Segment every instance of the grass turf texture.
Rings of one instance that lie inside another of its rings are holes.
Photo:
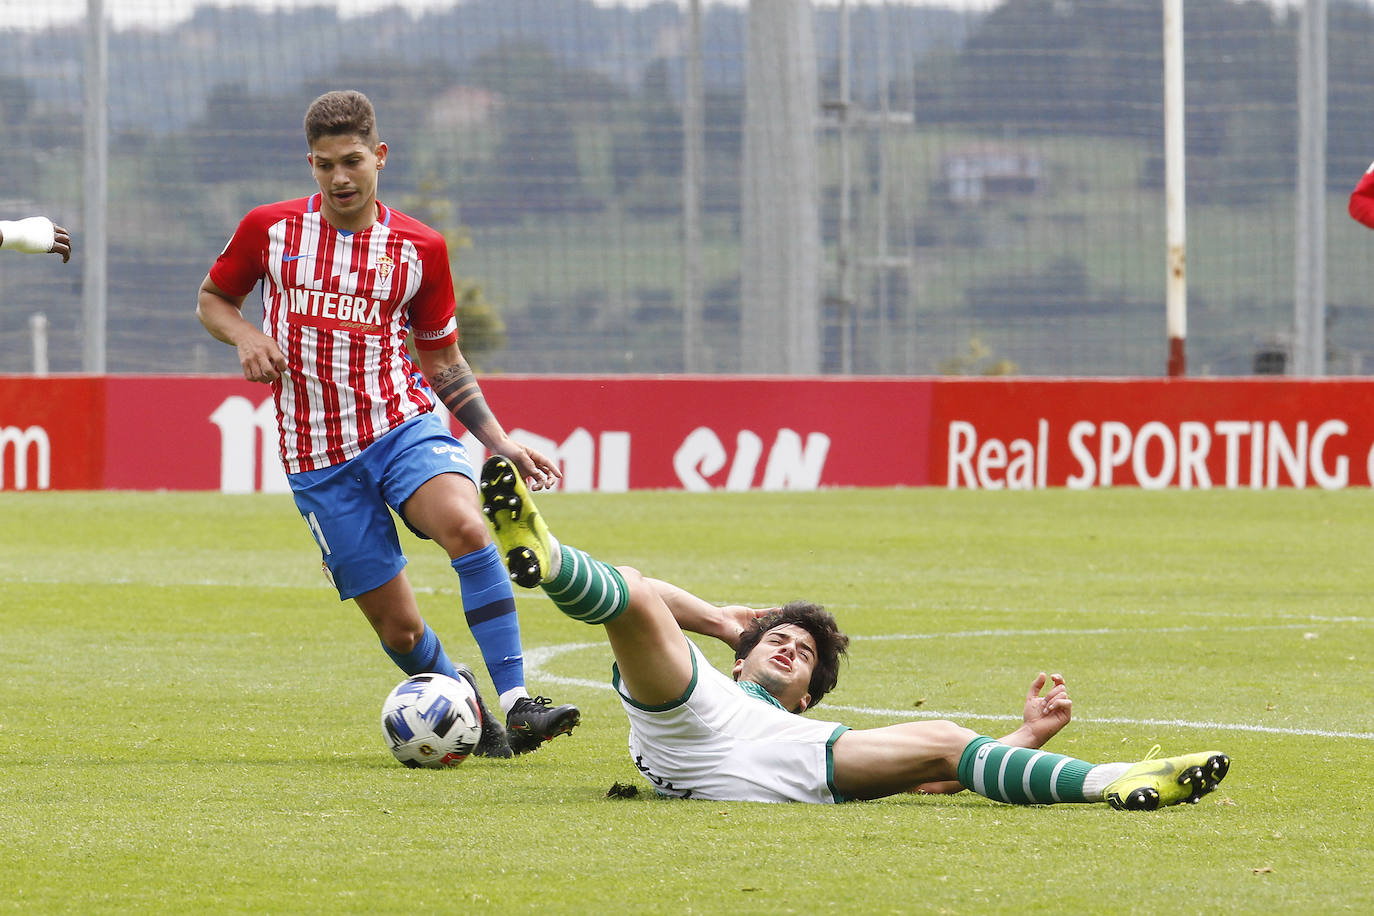
[[[806,595],[827,604],[855,638],[839,687],[814,714],[860,727],[944,715],[996,736],[1012,729],[1026,685],[1038,670],[1063,671],[1075,701],[1075,720],[1049,748],[1095,761],[1138,759],[1157,741],[1168,754],[1219,747],[1235,760],[1227,782],[1196,806],[1127,814],[1100,805],[1012,808],[968,794],[830,806],[663,801],[650,795],[625,753],[626,720],[606,685],[611,657],[598,630],[564,619],[541,594],[519,601],[533,689],[582,707],[582,727],[531,755],[510,761],[471,759],[455,771],[406,771],[384,749],[377,720],[382,697],[400,679],[353,605],[339,603],[320,577],[316,547],[287,497],[108,493],[0,494],[0,909],[28,912],[833,912],[1367,912],[1373,909],[1370,770],[1374,568],[1367,559],[1373,493],[1065,491],[981,493],[922,490],[762,494],[544,494],[539,501],[556,534],[606,560],[636,565],[715,599],[763,605]],[[460,612],[457,580],[436,547],[406,541],[423,610],[454,656],[482,667]],[[639,798],[607,799],[613,782],[639,784]],[[729,652],[702,641],[719,665]]]

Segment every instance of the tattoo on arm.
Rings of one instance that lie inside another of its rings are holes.
[[[460,359],[458,363],[439,372],[431,381],[436,394],[454,416],[470,431],[480,436],[482,429],[495,420],[486,402],[472,371],[465,360]]]

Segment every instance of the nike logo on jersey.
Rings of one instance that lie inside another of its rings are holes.
[[[294,255],[284,255],[282,260],[285,262],[292,262],[300,259],[305,257],[307,255],[301,254],[296,254]]]

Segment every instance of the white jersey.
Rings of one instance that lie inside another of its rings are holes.
[[[613,668],[613,682],[630,721],[629,750],[636,766],[662,795],[711,800],[830,803],[845,800],[833,787],[833,745],[848,726],[805,718],[757,697],[711,665],[697,646],[688,639],[693,661],[693,679],[682,699],[660,706],[645,706],[630,698],[617,670]]]

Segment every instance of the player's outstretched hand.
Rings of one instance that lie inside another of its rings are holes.
[[[65,264],[71,257],[71,241],[69,232],[44,215],[13,221],[0,221],[0,248],[33,254],[54,253],[61,255]]]
[[[1063,676],[1057,673],[1047,675],[1041,671],[1034,679],[1027,694],[1023,710],[1023,729],[1031,735],[1037,743],[1025,745],[1032,747],[1040,747],[1070,722],[1072,705]],[[1046,687],[1047,679],[1050,686],[1049,690],[1043,697],[1040,692]]]
[[[531,490],[540,490],[553,486],[562,475],[559,466],[537,450],[512,442],[510,448],[500,451],[514,463]]]

